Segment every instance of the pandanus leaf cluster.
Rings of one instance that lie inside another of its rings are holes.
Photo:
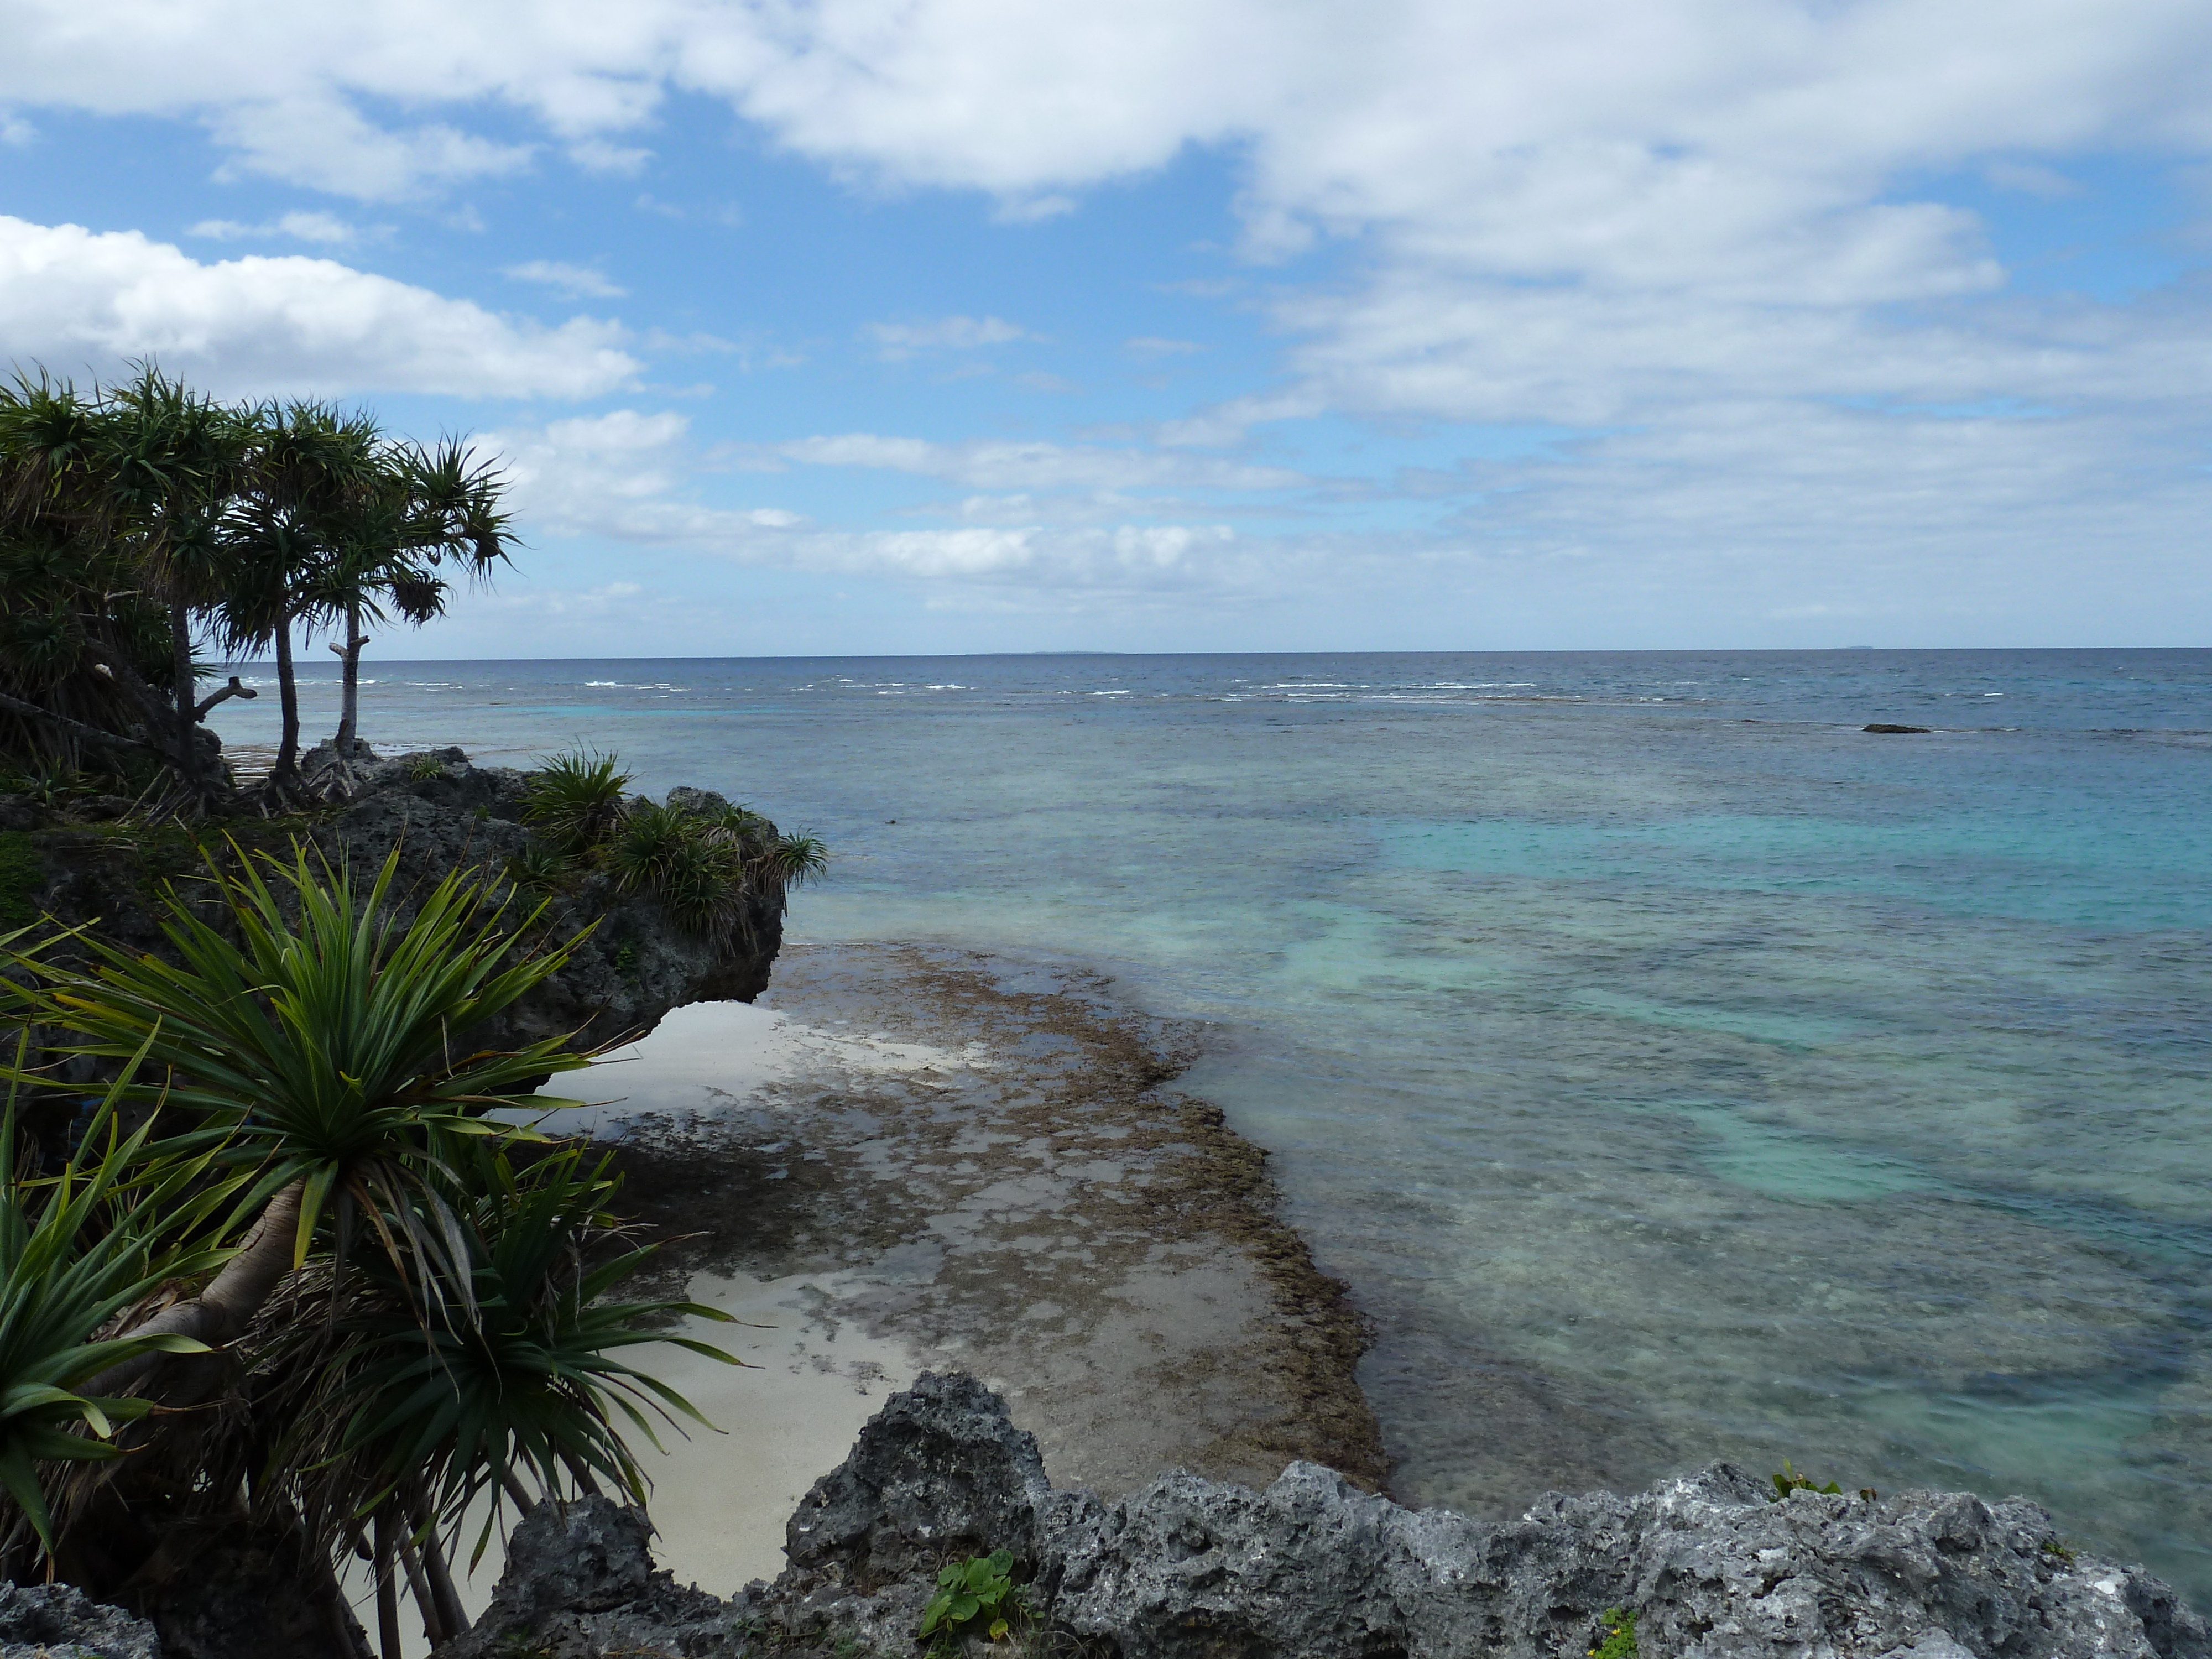
[[[111,1089],[60,1171],[47,1177],[21,1158],[17,1087],[11,1086],[0,1120],[0,1483],[13,1503],[15,1531],[27,1528],[47,1552],[55,1545],[54,1504],[48,1493],[57,1466],[109,1462],[123,1455],[114,1442],[115,1425],[143,1419],[152,1401],[102,1393],[100,1379],[115,1368],[149,1354],[204,1352],[204,1343],[171,1333],[107,1334],[116,1317],[173,1279],[209,1272],[223,1260],[212,1217],[229,1195],[224,1182],[210,1179],[206,1154],[155,1161],[146,1157],[150,1125],[122,1136],[116,1109],[120,1089]]]
[[[225,796],[204,721],[226,697],[258,695],[239,679],[203,698],[204,652],[274,652],[283,732],[271,787],[286,787],[298,753],[300,719],[293,649],[296,639],[328,632],[342,660],[343,704],[336,740],[342,753],[357,747],[359,658],[369,627],[395,619],[418,624],[442,613],[453,575],[481,580],[512,553],[503,475],[457,441],[425,447],[386,434],[368,415],[323,403],[220,403],[145,365],[121,383],[84,390],[39,372],[0,386],[0,756],[16,767],[51,761],[135,781],[145,772],[169,778],[175,800],[210,804]]]
[[[611,873],[620,890],[651,896],[683,929],[724,946],[748,936],[757,908],[781,915],[790,890],[827,872],[828,849],[813,836],[779,834],[773,822],[740,805],[651,801],[625,794],[632,775],[611,756],[580,750],[545,758],[530,775],[526,815],[536,830],[532,845],[509,864],[510,878],[528,891],[556,888],[564,872],[600,867]]]
[[[728,1358],[669,1323],[714,1313],[683,1301],[622,1301],[617,1290],[649,1256],[613,1218],[614,1172],[547,1129],[565,1102],[532,1092],[541,1081],[591,1063],[558,1039],[478,1048],[470,1035],[556,971],[577,941],[553,945],[508,884],[458,872],[420,891],[396,890],[397,853],[366,880],[296,846],[287,860],[227,848],[189,895],[166,895],[159,957],[76,933],[31,948],[0,939],[0,1016],[20,1030],[0,1160],[0,1514],[53,1563],[111,1554],[71,1543],[120,1534],[119,1516],[166,1515],[189,1534],[198,1517],[245,1510],[303,1527],[327,1562],[365,1544],[376,1562],[380,1637],[396,1659],[398,1583],[412,1585],[434,1642],[460,1628],[445,1550],[470,1504],[489,1492],[492,1509],[607,1484],[642,1500],[633,1440],[697,1413],[628,1356],[641,1344],[666,1341]],[[88,1068],[113,1079],[54,1175],[19,1164],[16,1099],[66,1106]],[[99,1480],[66,1475],[96,1462]]]
[[[520,1490],[605,1482],[642,1502],[647,1486],[623,1428],[659,1448],[658,1425],[705,1421],[678,1392],[621,1357],[641,1344],[670,1343],[722,1360],[721,1351],[667,1328],[679,1316],[727,1321],[728,1315],[685,1300],[617,1301],[612,1293],[652,1257],[652,1248],[631,1245],[605,1206],[615,1187],[606,1164],[571,1146],[519,1163],[508,1147],[473,1147],[454,1260],[367,1257],[357,1272],[303,1274],[274,1322],[246,1393],[264,1414],[295,1425],[276,1462],[298,1473],[292,1487],[302,1512],[329,1522],[399,1500],[416,1525],[452,1524],[489,1494],[474,1550],[480,1553],[505,1498]]]
[[[38,969],[23,995],[36,1019],[74,1033],[73,1054],[112,1060],[143,1054],[161,1081],[132,1083],[127,1095],[147,1104],[160,1101],[225,1138],[230,1158],[253,1163],[264,1190],[301,1187],[293,1262],[300,1262],[329,1211],[343,1243],[362,1224],[425,1241],[399,1193],[446,1161],[452,1139],[510,1133],[483,1116],[544,1077],[589,1064],[556,1036],[518,1048],[467,1052],[456,1036],[508,1007],[568,959],[566,948],[526,952],[514,945],[518,921],[463,872],[452,872],[417,901],[404,923],[392,890],[399,862],[396,849],[362,893],[352,873],[296,848],[289,866],[236,852],[236,872],[213,877],[227,930],[183,902],[172,902],[161,927],[176,961],[88,939],[88,968]]]

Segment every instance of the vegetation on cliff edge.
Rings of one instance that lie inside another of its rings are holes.
[[[401,921],[392,889],[396,856],[366,883],[295,846],[288,860],[261,855],[207,873],[217,921],[170,890],[161,908],[170,961],[75,935],[73,959],[16,933],[0,939],[0,1018],[15,1028],[0,1153],[0,1564],[17,1578],[54,1573],[102,1596],[122,1591],[156,1559],[174,1573],[200,1540],[242,1518],[306,1540],[305,1571],[328,1613],[335,1650],[359,1653],[333,1569],[351,1551],[374,1563],[380,1648],[397,1659],[403,1583],[434,1644],[465,1626],[448,1565],[469,1505],[525,1504],[608,1486],[641,1498],[645,1480],[621,1436],[696,1414],[681,1397],[619,1357],[637,1343],[672,1340],[729,1359],[665,1328],[670,1316],[723,1316],[686,1302],[621,1302],[615,1291],[647,1258],[609,1213],[610,1170],[513,1113],[538,1079],[590,1065],[552,1038],[514,1050],[473,1050],[465,1034],[554,973],[576,942],[543,944],[510,886],[453,872]],[[50,1100],[75,1111],[60,1158],[22,1131],[21,1108]]]

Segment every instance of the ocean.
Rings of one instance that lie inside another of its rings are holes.
[[[1716,1459],[1880,1489],[1927,1484],[2035,1496],[2077,1544],[2143,1562],[2212,1607],[2212,651],[1128,655],[369,664],[362,730],[383,750],[459,744],[481,763],[514,763],[579,743],[619,754],[647,790],[702,784],[829,842],[831,876],[793,902],[793,939],[926,940],[1105,969],[1133,1006],[1208,1027],[1206,1052],[1184,1081],[1272,1154],[1290,1219],[1375,1324],[1361,1377],[1382,1422],[1401,1498],[1499,1516],[1547,1488],[1632,1487]],[[272,695],[218,711],[227,741],[273,741]],[[336,723],[335,667],[305,685],[310,740]],[[1929,726],[1927,734],[1869,735],[1869,721]]]

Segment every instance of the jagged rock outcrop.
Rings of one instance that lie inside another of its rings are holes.
[[[571,1508],[562,1526],[594,1537],[627,1529],[619,1572],[579,1573],[567,1554],[535,1559],[536,1535],[518,1534],[499,1603],[469,1638],[441,1653],[472,1657],[539,1641],[564,1659],[635,1651],[698,1656],[908,1654],[934,1567],[999,1547],[1013,1550],[1049,1642],[1101,1659],[1574,1659],[1596,1645],[1607,1608],[1637,1611],[1639,1651],[1660,1659],[2208,1659],[2207,1625],[2142,1571],[2070,1553],[2055,1540],[2048,1514],[2029,1501],[1916,1491],[1875,1500],[1802,1492],[1774,1503],[1771,1487],[1724,1464],[1631,1497],[1547,1495],[1515,1522],[1490,1524],[1442,1510],[1409,1511],[1312,1464],[1295,1463],[1263,1492],[1175,1473],[1119,1504],[1048,1488],[1033,1438],[1012,1426],[1002,1401],[971,1377],[929,1374],[870,1421],[845,1464],[817,1483],[788,1524],[787,1571],[726,1602],[682,1601],[680,1622],[654,1622],[674,1590],[642,1559],[643,1518],[595,1499]],[[559,1605],[569,1581],[588,1582],[588,1608]]]
[[[0,1581],[0,1659],[162,1659],[162,1647],[153,1626],[118,1608],[94,1602],[79,1589],[62,1584],[21,1586]]]
[[[750,1000],[764,989],[781,937],[781,909],[769,897],[756,898],[733,941],[722,946],[676,926],[651,896],[620,893],[610,875],[592,872],[550,900],[544,926],[556,939],[599,924],[567,966],[518,1006],[471,1034],[473,1043],[499,1047],[574,1031],[590,1045],[651,1030],[671,1009],[702,1000]],[[361,768],[353,797],[339,807],[295,819],[210,822],[194,827],[203,841],[232,834],[245,846],[281,851],[288,836],[300,835],[359,872],[372,872],[396,844],[401,851],[397,891],[426,889],[457,866],[499,873],[527,843],[525,774],[511,769],[475,767],[457,747],[380,760]],[[203,867],[191,835],[173,825],[151,830],[129,823],[77,822],[94,808],[128,809],[129,802],[81,804],[72,814],[54,814],[12,797],[0,803],[0,816],[22,827],[16,863],[35,858],[39,869],[8,902],[27,921],[43,913],[68,926],[97,920],[101,933],[133,949],[163,951],[149,901],[163,881],[188,882]],[[720,803],[703,791],[671,792],[695,806]]]
[[[781,910],[766,898],[755,898],[736,939],[725,948],[673,925],[654,897],[619,892],[611,876],[588,874],[574,890],[552,896],[544,925],[555,937],[565,938],[595,922],[598,926],[566,967],[521,1005],[471,1035],[479,1046],[507,1046],[576,1030],[593,1043],[651,1030],[671,1009],[704,1000],[751,1000],[765,989],[781,937]],[[476,768],[459,748],[380,760],[364,769],[356,795],[316,836],[329,853],[346,852],[358,866],[382,859],[395,843],[402,848],[402,884],[437,878],[448,869],[472,866],[499,871],[527,844],[525,773],[508,768]],[[728,804],[710,792],[679,787],[670,799],[697,809]]]
[[[437,1659],[496,1659],[518,1652],[547,1655],[547,1659],[599,1659],[599,1656],[679,1655],[690,1659],[740,1653],[736,1611],[731,1604],[699,1589],[675,1586],[667,1572],[653,1569],[649,1550],[650,1525],[641,1511],[594,1497],[567,1506],[539,1503],[520,1521],[507,1543],[507,1562],[490,1607],[471,1631],[440,1647]]]

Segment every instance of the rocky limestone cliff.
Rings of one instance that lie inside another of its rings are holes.
[[[0,932],[47,915],[67,926],[97,921],[100,932],[133,949],[163,951],[150,901],[164,882],[191,892],[191,878],[204,870],[199,843],[220,846],[223,836],[286,857],[288,840],[297,836],[367,877],[396,844],[402,853],[396,890],[425,889],[453,868],[472,866],[496,875],[526,843],[524,773],[510,769],[475,767],[458,747],[381,760],[365,769],[353,799],[321,812],[283,819],[247,818],[151,829],[119,815],[129,803],[95,801],[57,813],[16,797],[0,797]],[[703,1000],[750,1000],[765,988],[781,936],[781,910],[769,900],[756,899],[736,942],[726,950],[672,925],[653,897],[620,893],[605,873],[587,873],[570,890],[553,895],[544,925],[551,937],[565,939],[592,922],[599,925],[566,967],[516,1008],[471,1034],[479,1046],[504,1046],[571,1032],[586,1047],[649,1030],[672,1008]],[[704,806],[720,798],[683,789],[672,797]]]
[[[517,1650],[585,1659],[616,1656],[909,1655],[936,1567],[1000,1547],[1013,1551],[1038,1616],[1014,1650],[1129,1659],[1580,1659],[1599,1644],[1607,1608],[1634,1609],[1643,1659],[2206,1659],[2212,1649],[2205,1622],[2142,1571],[2068,1553],[2033,1503],[1914,1491],[1872,1500],[1802,1492],[1775,1503],[1771,1486],[1723,1464],[1630,1497],[1548,1495],[1516,1522],[1492,1525],[1442,1510],[1409,1511],[1312,1464],[1294,1463],[1264,1492],[1173,1473],[1118,1504],[1048,1487],[1031,1437],[1012,1427],[1002,1401],[969,1376],[928,1374],[872,1419],[845,1464],[817,1483],[788,1523],[786,1572],[725,1602],[653,1571],[644,1516],[597,1499],[536,1513],[517,1533],[495,1603],[473,1631],[441,1650],[440,1659],[478,1659]]]

